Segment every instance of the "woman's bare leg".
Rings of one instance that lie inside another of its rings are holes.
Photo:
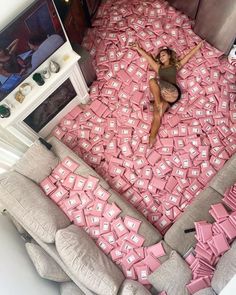
[[[160,88],[156,81],[156,79],[151,79],[150,78],[149,83],[150,90],[154,98],[154,101],[157,106],[161,101],[161,93]]]
[[[159,106],[158,108],[154,102],[153,120],[152,120],[150,133],[149,140],[149,145],[151,149],[154,145],[156,141],[156,137],[159,129],[160,128],[161,120],[161,111]]]

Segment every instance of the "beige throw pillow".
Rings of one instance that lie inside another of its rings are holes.
[[[22,157],[22,158],[18,160],[16,164],[13,166],[13,170],[14,170],[34,181],[37,183],[39,183],[50,174],[52,170],[56,167],[59,162],[59,160],[55,154],[51,151],[46,148],[38,139],[37,141],[33,143]]]
[[[180,256],[176,251],[172,251],[168,260],[163,263],[158,269],[151,274],[148,278],[150,282],[155,288],[158,292],[165,291],[169,295],[187,295],[189,294],[186,288],[186,284],[188,284],[192,277],[192,274],[190,269],[184,260]]]
[[[72,225],[67,228],[58,231],[56,235],[56,248],[61,258],[70,270],[73,275],[86,287],[90,290],[99,295],[116,295],[125,277],[115,264],[105,255],[84,230],[74,225]]]

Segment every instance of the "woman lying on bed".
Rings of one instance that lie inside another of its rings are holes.
[[[138,43],[133,43],[129,45],[138,52],[142,56],[146,59],[151,68],[155,71],[159,78],[154,78],[149,81],[150,90],[154,98],[154,107],[153,120],[151,125],[151,129],[150,133],[149,142],[150,147],[153,147],[156,141],[156,137],[161,123],[161,119],[166,110],[177,101],[181,98],[181,91],[177,85],[176,80],[177,71],[188,62],[189,59],[202,47],[203,41],[195,47],[185,56],[178,62],[176,58],[176,53],[171,49],[167,47],[162,47],[159,52],[155,59],[143,49],[139,45]]]

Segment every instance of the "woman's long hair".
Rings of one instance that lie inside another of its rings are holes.
[[[170,64],[175,66],[177,67],[179,66],[179,62],[177,58],[176,53],[175,51],[167,47],[161,47],[158,54],[157,53],[155,60],[156,58],[156,60],[159,64],[163,65],[160,60],[160,56],[161,52],[165,51],[170,57]]]

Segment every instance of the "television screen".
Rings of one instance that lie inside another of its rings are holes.
[[[0,33],[0,101],[2,100],[15,88],[34,71],[53,53],[67,41],[65,36],[54,6],[51,0],[37,0],[4,29]]]

